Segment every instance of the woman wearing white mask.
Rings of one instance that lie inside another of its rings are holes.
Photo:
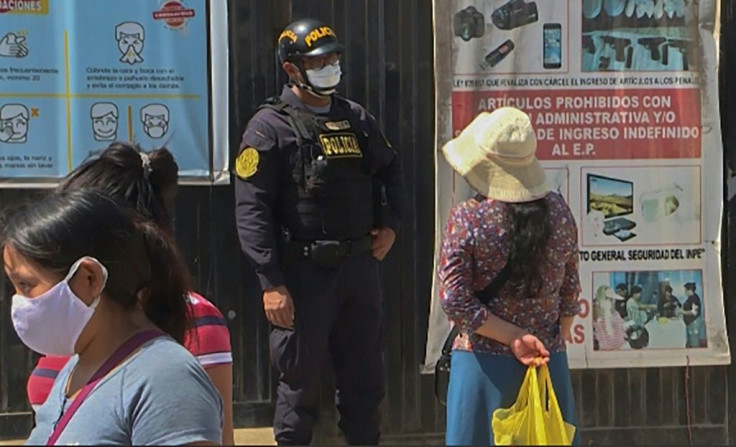
[[[66,177],[57,188],[57,192],[89,188],[99,190],[122,203],[132,206],[142,215],[150,218],[173,238],[172,218],[178,187],[178,166],[171,152],[164,148],[145,153],[137,146],[122,142],[114,142],[100,154],[88,159]],[[200,295],[190,291],[188,302],[191,320],[183,345],[194,355],[222,396],[224,404],[223,444],[234,445],[234,435],[232,425],[232,358],[229,333],[223,316],[216,306]],[[27,383],[28,396],[34,411],[44,403],[53,385],[54,380],[67,361],[69,357],[43,356],[39,360]]]
[[[3,252],[5,270],[16,290],[12,305],[12,320],[20,339],[31,349],[42,354],[75,355],[60,373],[48,398],[36,415],[36,424],[27,444],[135,445],[152,444],[220,444],[222,434],[222,403],[217,391],[192,355],[180,344],[187,328],[186,270],[173,242],[153,224],[140,222],[105,195],[88,190],[55,195],[28,205],[12,215],[5,225]]]

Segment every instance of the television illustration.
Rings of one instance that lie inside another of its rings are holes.
[[[604,221],[603,234],[612,235],[623,241],[630,239],[637,235],[630,231],[636,226],[635,222],[624,217],[634,213],[634,185],[631,181],[592,174],[587,174],[587,213],[599,212],[603,215]]]

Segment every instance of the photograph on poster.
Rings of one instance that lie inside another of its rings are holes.
[[[647,245],[701,243],[701,215],[700,166],[663,166],[659,167],[628,167],[624,169],[617,167],[581,168],[581,186],[582,246],[628,245]]]
[[[594,350],[613,351],[636,349],[664,349],[703,348],[707,347],[705,319],[706,310],[703,304],[702,270],[675,270],[663,271],[593,272],[593,320]]]
[[[568,2],[561,3],[535,0],[488,0],[462,1],[454,0],[452,9],[453,47],[453,59],[456,74],[501,74],[550,73],[567,71],[568,23]]]
[[[683,71],[696,70],[699,64],[695,62],[697,39],[698,2],[694,0],[582,0],[582,72],[609,71]]]

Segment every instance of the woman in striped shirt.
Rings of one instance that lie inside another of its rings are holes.
[[[606,285],[602,285],[597,290],[595,296],[593,332],[599,350],[618,350],[622,348],[628,340],[626,334],[627,324],[616,309],[615,301],[625,301],[625,298],[614,292],[610,286]]]

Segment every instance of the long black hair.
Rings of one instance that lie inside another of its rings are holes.
[[[120,304],[126,309],[132,309],[139,301],[139,292],[144,312],[151,321],[179,342],[183,341],[189,318],[186,293],[189,288],[189,280],[184,262],[169,235],[156,225],[99,191],[83,189],[51,195],[38,201],[27,203],[8,217],[5,223],[2,238],[4,246],[11,246],[24,258],[48,270],[64,275],[75,261],[84,256],[94,257],[107,268],[109,275],[103,296]]]
[[[546,256],[551,232],[551,226],[549,220],[549,207],[545,197],[534,201],[519,203],[507,203],[512,225],[511,233],[512,243],[510,250],[510,262],[513,262],[513,269],[510,278],[523,294],[528,297],[535,297],[542,286],[541,268]]]
[[[102,191],[111,197],[134,208],[144,216],[153,220],[166,230],[171,231],[171,218],[164,204],[163,194],[167,189],[176,187],[178,176],[178,166],[171,152],[165,148],[144,152],[138,145],[122,142],[113,142],[101,153],[88,159],[63,179],[57,188],[57,192],[83,188],[94,188]],[[141,154],[149,159],[150,164],[146,167]]]

